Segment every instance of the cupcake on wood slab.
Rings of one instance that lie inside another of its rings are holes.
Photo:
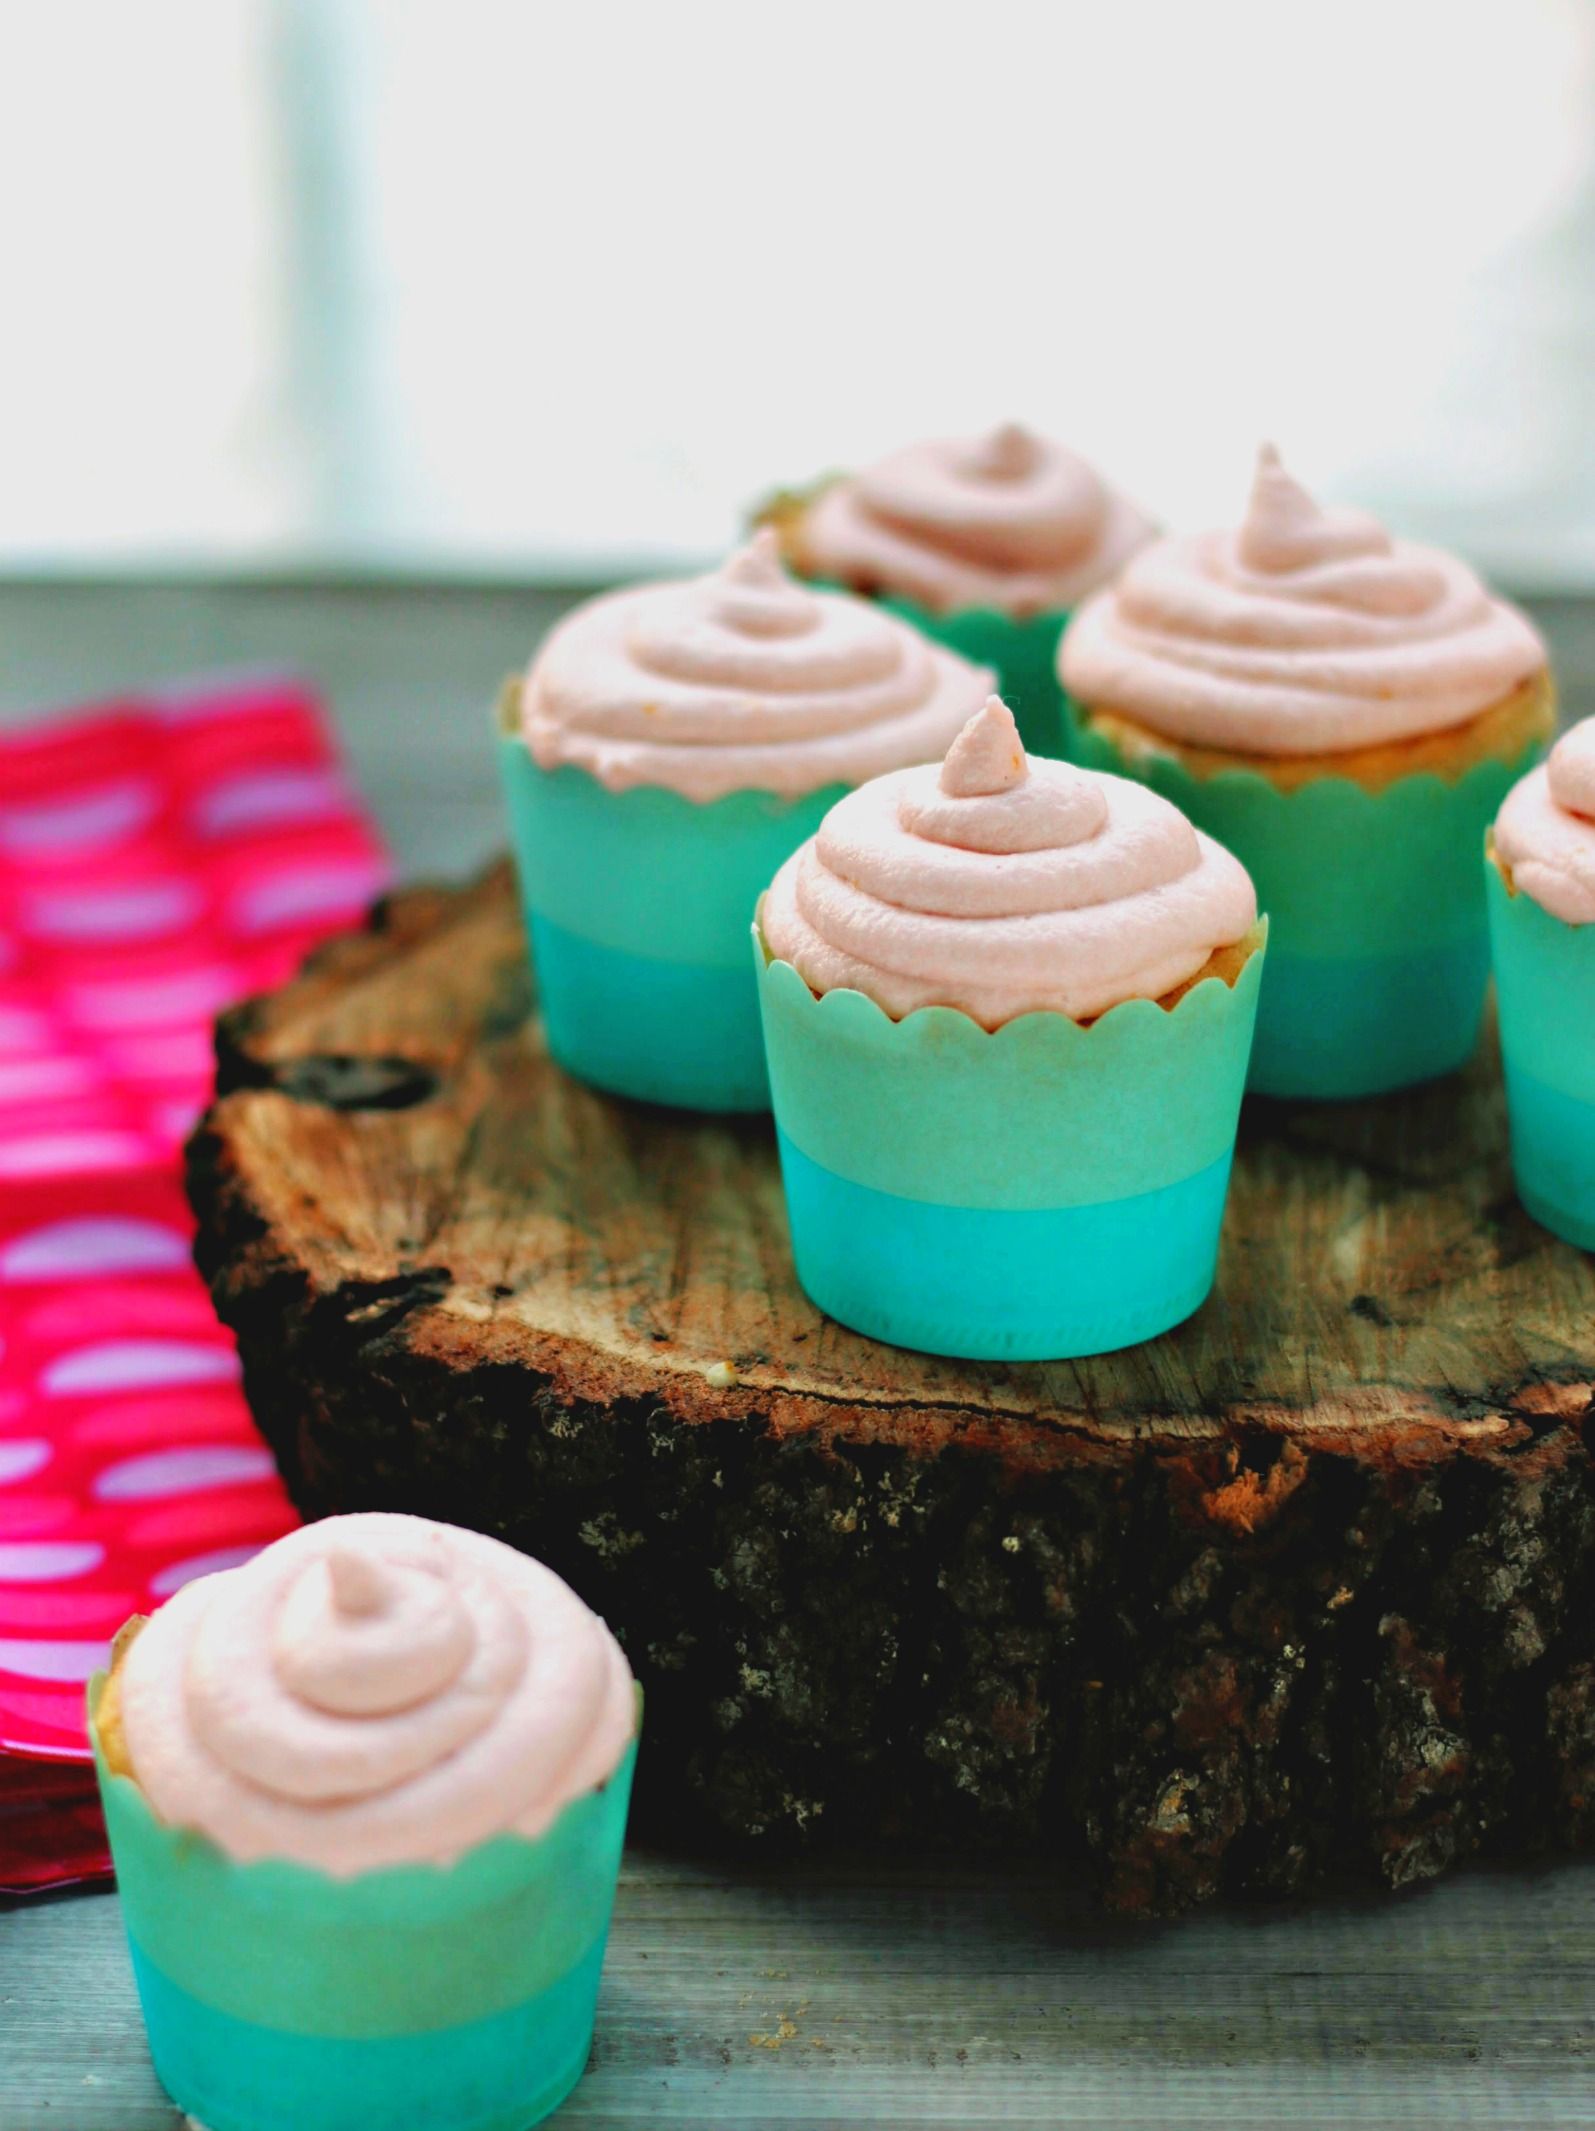
[[[1239,856],[1251,872],[1272,927],[1250,1084],[1274,1096],[1375,1095],[1456,1069],[1474,1049],[1489,966],[1485,916],[1476,872],[1480,837],[1508,788],[1539,756],[1554,726],[1554,696],[1544,645],[1529,621],[1452,556],[1395,539],[1363,512],[1320,508],[1264,446],[1245,518],[1237,530],[1166,539],[1141,552],[1112,586],[1085,604],[1063,637],[1059,662],[1078,759],[1143,779]]]
[[[859,474],[834,477],[803,493],[782,494],[763,513],[778,530],[789,565],[803,577],[840,583],[883,602],[931,636],[996,671],[1029,752],[1056,756],[1064,750],[1055,660],[1058,637],[1073,607],[1108,580],[1155,531],[1150,521],[1073,452],[1016,424],[1006,424],[980,437],[928,441],[907,446]]]
[[[1010,710],[994,696],[960,734],[943,763],[883,776],[839,802],[779,873],[762,903],[754,932],[774,1107],[797,1272],[812,1301],[846,1325],[891,1343],[970,1358],[1043,1359],[1102,1352],[1154,1336],[1192,1313],[1211,1290],[1266,933],[1244,868],[1157,795],[1137,783],[1026,755]]]
[[[639,1703],[624,1657],[603,1623],[547,1568],[487,1537],[413,1517],[376,1513],[328,1519],[287,1536],[242,1567],[198,1579],[118,1638],[111,1672],[90,1682],[90,1726],[122,1907],[156,2071],[179,2108],[210,2131],[520,2131],[551,2112],[576,2083],[586,2062],[635,1760]]]
[[[1595,1249],[1595,719],[1586,719],[1562,736],[1545,764],[1531,771],[1507,795],[1486,846],[1486,884],[1514,1167],[1520,1198],[1538,1221],[1581,1249]]]
[[[553,629],[524,678],[501,698],[499,755],[545,1029],[552,1054],[569,1073],[611,1093],[695,1109],[734,1111],[769,1107],[755,986],[747,965],[746,930],[756,898],[778,866],[846,789],[886,770],[937,758],[989,688],[991,677],[865,601],[796,584],[781,567],[774,533],[766,531],[709,576],[633,587],[585,603]]]

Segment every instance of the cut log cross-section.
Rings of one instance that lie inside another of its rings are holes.
[[[1592,1262],[1538,1230],[1512,1198],[1493,1044],[1461,1080],[1360,1107],[1248,1105],[1217,1296],[1183,1329],[1148,1346],[1091,1362],[1015,1367],[955,1364],[874,1345],[819,1317],[795,1286],[768,1123],[700,1121],[601,1098],[550,1065],[531,1006],[511,881],[501,868],[464,891],[413,890],[220,1027],[220,1095],[190,1148],[201,1261],[241,1349],[253,1409],[304,1512],[393,1507],[480,1526],[550,1561],[617,1627],[650,1698],[639,1821],[685,1835],[1041,1845],[1121,1907],[1167,1912],[1221,1891],[1293,1891],[1347,1876],[1403,1884],[1471,1853],[1583,1842],[1595,1831],[1595,1497],[1585,1433],[1595,1376]]]

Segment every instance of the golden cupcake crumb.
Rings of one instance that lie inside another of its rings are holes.
[[[1517,892],[1512,868],[1498,851],[1493,827],[1486,833],[1486,856],[1500,876],[1509,895],[1515,896]]]
[[[1374,793],[1410,775],[1429,772],[1454,783],[1480,762],[1517,759],[1531,744],[1548,741],[1555,729],[1555,687],[1547,668],[1464,724],[1409,739],[1340,752],[1269,756],[1189,744],[1163,735],[1122,713],[1086,707],[1078,712],[1087,728],[1107,739],[1127,762],[1139,766],[1154,758],[1171,759],[1200,780],[1226,769],[1250,770],[1287,792],[1326,776],[1345,777]]]
[[[1240,940],[1217,948],[1202,967],[1183,983],[1161,996],[1156,1003],[1170,1011],[1193,989],[1208,978],[1217,977],[1233,989],[1251,956],[1263,945],[1264,923],[1260,917]]]
[[[127,1653],[147,1622],[148,1616],[134,1615],[118,1631],[112,1645],[110,1670],[101,1693],[96,1714],[96,1726],[101,1750],[108,1768],[114,1774],[131,1776],[133,1772],[123,1724],[121,1674]]]

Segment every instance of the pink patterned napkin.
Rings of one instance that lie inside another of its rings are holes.
[[[211,1090],[211,1017],[236,998],[283,981],[318,938],[355,920],[388,880],[386,856],[345,780],[314,697],[291,681],[235,677],[0,732],[0,1891],[26,1891],[106,1871],[83,1722],[83,1684],[127,1614],[149,1609],[191,1576],[243,1559],[296,1521],[239,1391],[237,1357],[189,1260],[191,1222],[179,1182],[181,1142]]]

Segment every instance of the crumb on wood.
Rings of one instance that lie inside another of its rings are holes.
[[[750,2047],[776,2051],[798,2036],[798,2021],[808,2008],[806,2000],[796,2008],[793,2014],[782,2013],[774,2030],[768,2033],[750,2033],[748,2037]]]
[[[776,2029],[769,2033],[750,2032],[747,2039],[751,2047],[773,2051],[779,2050],[785,2043],[795,2038],[798,2032],[795,2022],[787,2015],[783,2014]]]
[[[496,1302],[466,1295],[455,1291],[448,1297],[446,1307],[449,1315],[474,1323],[484,1324],[490,1322],[496,1314]]]
[[[1248,1468],[1239,1468],[1226,1483],[1208,1493],[1203,1500],[1204,1511],[1212,1521],[1240,1534],[1251,1534],[1272,1519],[1305,1479],[1309,1460],[1296,1443],[1287,1441],[1265,1475]]]

